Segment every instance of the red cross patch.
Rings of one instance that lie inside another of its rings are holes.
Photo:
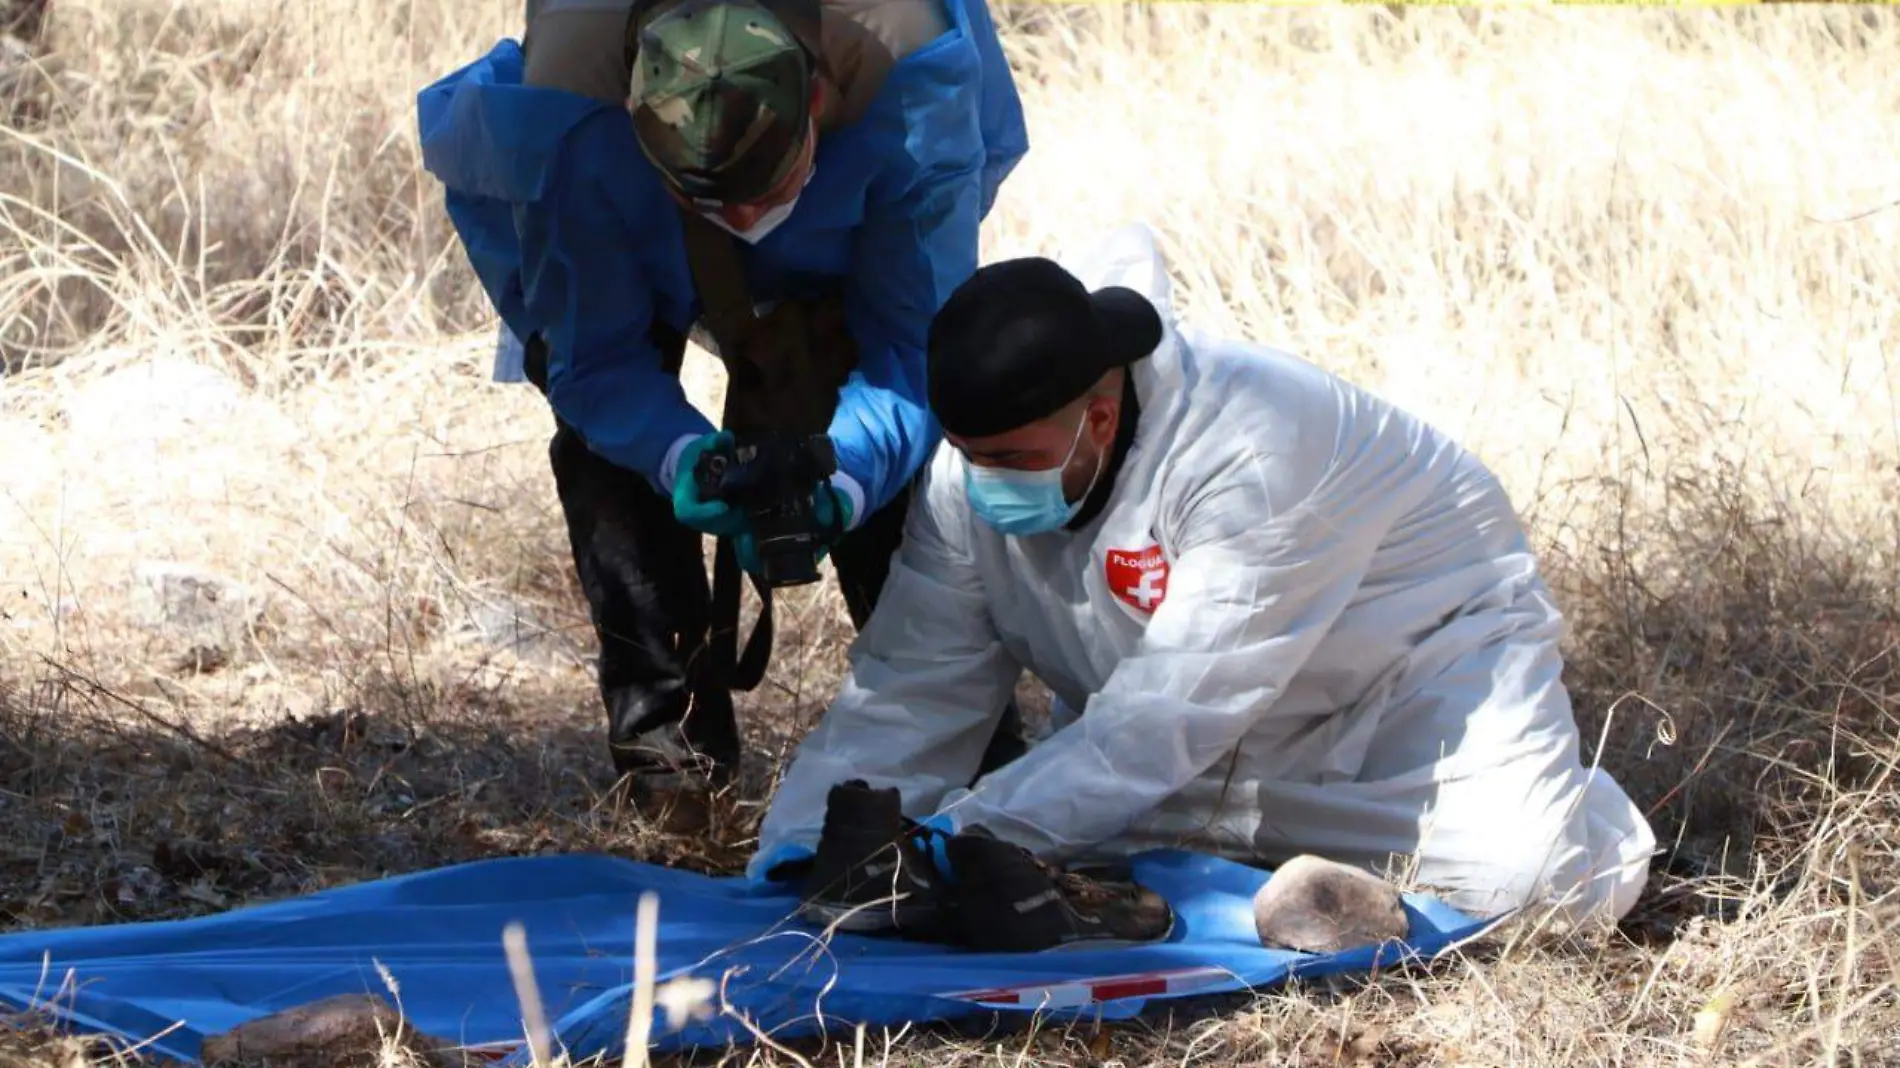
[[[1106,552],[1105,566],[1107,586],[1114,595],[1143,614],[1152,614],[1165,598],[1169,566],[1160,545],[1151,545],[1145,549],[1133,551],[1111,549]]]

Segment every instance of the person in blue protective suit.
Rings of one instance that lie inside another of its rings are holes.
[[[598,674],[614,767],[636,791],[672,794],[730,780],[740,758],[731,691],[756,685],[771,638],[756,513],[716,497],[694,476],[707,454],[731,457],[735,435],[778,430],[822,438],[836,470],[796,475],[786,497],[812,519],[807,568],[830,556],[855,627],[869,618],[902,531],[912,481],[940,438],[924,395],[924,338],[933,312],[976,267],[979,226],[1028,144],[1020,102],[984,0],[543,0],[529,5],[526,33],[423,89],[417,100],[423,164],[445,187],[446,210],[503,325],[495,378],[530,381],[546,395],[556,420],[550,462],[600,646]],[[726,361],[730,381],[723,429],[690,404],[678,377],[688,337]],[[735,658],[739,566],[751,573],[767,607],[742,660]],[[1022,751],[1013,699],[993,747],[993,764]],[[702,536],[719,537],[720,563],[708,585]]]

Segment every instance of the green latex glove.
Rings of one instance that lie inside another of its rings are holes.
[[[821,538],[813,560],[820,563],[828,554],[830,541],[840,535],[851,523],[853,512],[849,499],[826,483],[822,483],[815,489],[813,499],[813,514],[821,530],[830,532],[831,539]],[[744,571],[754,575],[762,574],[762,566],[758,558],[756,540],[749,528],[734,537],[734,545],[737,561]]]
[[[678,462],[672,494],[675,517],[685,526],[716,537],[737,537],[749,531],[747,515],[721,501],[708,501],[700,499],[693,471],[700,457],[708,448],[730,449],[735,441],[730,430],[705,435],[691,442],[682,451]]]

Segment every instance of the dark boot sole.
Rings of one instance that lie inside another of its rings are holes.
[[[1179,917],[1170,910],[1168,925],[1166,929],[1149,938],[1129,938],[1106,935],[1080,938],[1034,949],[984,950],[984,952],[1055,953],[1124,949],[1164,943],[1170,939],[1175,932]]]
[[[1123,949],[1165,943],[1173,932],[1171,927],[1167,932],[1150,939],[1131,939],[1104,937],[1080,939],[1056,945],[1032,952],[1053,953],[1100,950]]]
[[[925,929],[940,920],[940,909],[932,905],[896,904],[887,901],[858,905],[812,902],[802,903],[796,911],[800,919],[817,926],[854,933],[882,933],[903,930]]]

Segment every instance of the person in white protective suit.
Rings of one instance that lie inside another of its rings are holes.
[[[1622,918],[1643,888],[1655,839],[1646,819],[1607,772],[1584,766],[1558,645],[1564,623],[1505,490],[1474,454],[1420,419],[1316,366],[1268,347],[1206,336],[1173,321],[1165,266],[1148,229],[1137,225],[1109,233],[1067,263],[1030,258],[987,265],[955,292],[930,328],[930,402],[945,431],[908,521],[885,595],[850,653],[850,673],[822,721],[801,744],[770,805],[748,874],[771,879],[817,849],[840,783],[887,794],[912,827],[962,837],[975,828],[1051,864],[1073,864],[1160,847],[1188,848],[1272,866],[1302,852],[1400,877],[1478,916],[1545,904],[1573,921]],[[1026,668],[1056,694],[1053,734],[968,788],[998,713]]]

